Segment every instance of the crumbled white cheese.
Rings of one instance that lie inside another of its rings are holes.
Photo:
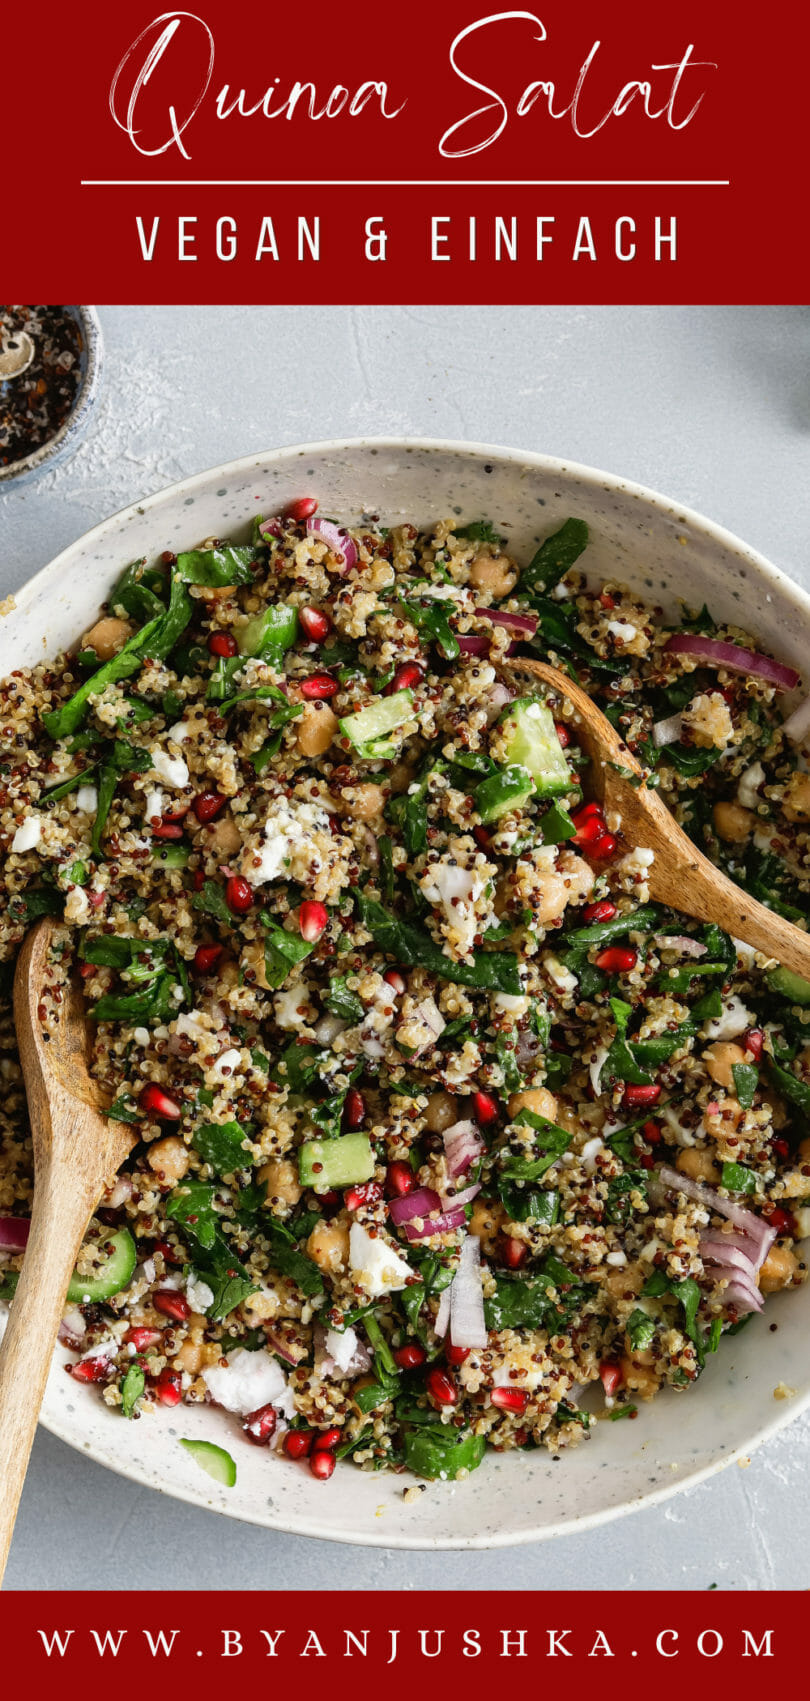
[[[630,874],[641,874],[650,867],[654,860],[654,852],[650,849],[637,847],[620,860],[619,868],[624,872]]]
[[[211,1038],[211,1032],[205,1021],[203,1012],[195,1009],[178,1015],[175,1026],[177,1034],[189,1038],[196,1042]]]
[[[605,1262],[614,1267],[621,1267],[627,1264],[627,1258],[625,1253],[619,1249],[606,1254]]]
[[[494,996],[495,1007],[498,1012],[510,1014],[518,1018],[524,1016],[529,1011],[529,998],[526,994],[514,995],[498,992]]]
[[[11,847],[13,853],[20,854],[37,847],[41,839],[42,825],[42,818],[36,814],[30,814],[16,831]]]
[[[96,787],[92,785],[85,785],[79,787],[76,793],[76,805],[79,810],[89,815],[95,815],[98,804],[98,795]]]
[[[189,772],[187,764],[181,756],[173,757],[160,748],[156,747],[151,751],[152,769],[167,786],[177,789],[181,789],[187,784],[189,777]]]
[[[327,1331],[325,1341],[326,1350],[338,1368],[344,1372],[348,1370],[358,1346],[358,1336],[353,1328],[349,1327],[342,1331],[331,1329]]]
[[[164,799],[162,791],[158,788],[151,788],[146,792],[144,809],[146,818],[149,822],[155,817],[161,817],[164,809]]]
[[[189,1278],[186,1285],[186,1297],[194,1312],[199,1313],[206,1313],[214,1301],[214,1293],[208,1284],[202,1279],[193,1274]]]
[[[631,642],[637,635],[637,631],[636,627],[629,623],[616,620],[610,620],[607,624],[607,630],[613,636],[620,639],[625,643]]]
[[[77,925],[82,925],[90,919],[90,906],[87,893],[80,885],[74,885],[72,889],[68,894],[65,905],[64,916],[65,921]]]
[[[323,850],[315,835],[329,832],[329,816],[323,808],[314,803],[291,803],[285,798],[273,799],[264,827],[264,840],[259,842],[258,849],[248,848],[242,856],[241,871],[253,887],[283,877],[307,881],[311,871],[320,870],[324,862]]]
[[[363,1288],[371,1298],[378,1298],[403,1288],[413,1275],[411,1267],[380,1234],[373,1239],[359,1223],[351,1225],[349,1260],[353,1282]]]
[[[608,1046],[601,1046],[596,1049],[595,1055],[589,1065],[589,1075],[594,1094],[598,1097],[600,1093],[600,1086],[601,1072],[609,1051]]]
[[[597,1136],[586,1141],[581,1153],[581,1159],[586,1172],[592,1175],[595,1171],[597,1154],[606,1150],[602,1139]]]
[[[275,1019],[278,1026],[287,1031],[299,1029],[307,1025],[307,1013],[315,1014],[310,1002],[305,982],[299,979],[279,991],[274,998],[274,1009]]]
[[[181,720],[173,725],[169,730],[168,735],[173,742],[180,743],[187,739],[190,735],[190,729],[187,722]]]
[[[240,1415],[247,1415],[267,1404],[272,1404],[287,1415],[293,1415],[292,1395],[288,1388],[286,1379],[276,1359],[263,1349],[255,1351],[240,1348],[227,1355],[227,1366],[217,1364],[203,1370],[202,1377],[214,1401],[225,1409]]]
[[[711,1040],[726,1040],[735,1038],[746,1030],[756,1025],[756,1019],[735,994],[724,1005],[721,1015],[706,1022],[701,1031],[702,1036]]]
[[[241,1052],[233,1047],[227,1050],[220,1055],[210,1069],[209,1073],[222,1082],[226,1077],[226,1071],[229,1078],[239,1066],[241,1059]]]
[[[738,959],[747,967],[753,966],[757,953],[755,948],[746,942],[732,936]]]
[[[137,1044],[143,1047],[147,1047],[150,1042],[150,1037],[149,1030],[144,1027],[138,1026],[133,1031],[133,1036]]]
[[[755,809],[760,801],[758,790],[765,780],[765,775],[761,762],[756,762],[740,776],[737,789],[737,797],[740,804],[751,809]]]

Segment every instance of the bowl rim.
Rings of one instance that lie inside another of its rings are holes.
[[[28,595],[66,563],[80,546],[87,546],[119,522],[207,485],[212,478],[253,474],[267,464],[290,464],[308,457],[368,450],[398,454],[412,451],[462,456],[478,461],[500,461],[562,476],[627,496],[682,521],[705,538],[738,555],[807,618],[810,614],[810,593],[732,531],[685,504],[630,479],[573,460],[502,445],[454,439],[370,435],[293,444],[260,451],[223,462],[161,488],[111,514],[80,535],[14,593],[17,608],[22,615]],[[128,1479],[204,1509],[219,1512],[235,1520],[289,1533],[345,1544],[416,1551],[471,1550],[519,1546],[589,1531],[635,1512],[658,1506],[684,1490],[696,1487],[740,1459],[785,1428],[810,1407],[810,1377],[804,1390],[785,1401],[738,1446],[683,1476],[615,1506],[533,1528],[477,1535],[437,1535],[425,1540],[407,1530],[366,1531],[360,1539],[348,1526],[339,1532],[320,1524],[317,1517],[280,1515],[268,1518],[265,1511],[206,1501],[205,1491],[158,1485],[148,1471],[99,1447],[78,1443],[73,1429],[52,1415],[40,1419],[45,1429],[67,1444]]]
[[[21,481],[60,456],[69,443],[80,436],[86,425],[89,414],[96,399],[103,360],[103,334],[99,317],[95,307],[91,305],[67,306],[81,329],[86,356],[84,369],[73,406],[59,430],[30,454],[0,469],[0,488],[4,484],[12,485],[17,478]]]

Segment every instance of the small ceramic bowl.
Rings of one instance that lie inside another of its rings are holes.
[[[259,1525],[340,1541],[401,1548],[477,1548],[529,1542],[602,1524],[635,1508],[649,1506],[729,1465],[810,1405],[810,1288],[770,1297],[764,1315],[722,1344],[695,1388],[682,1395],[666,1389],[630,1423],[597,1423],[593,1437],[556,1460],[543,1449],[489,1455],[467,1482],[420,1484],[420,1493],[405,1499],[411,1476],[365,1473],[341,1464],[328,1485],[316,1480],[305,1466],[245,1444],[237,1421],[212,1406],[181,1407],[130,1424],[65,1373],[66,1351],[58,1347],[41,1415],[47,1428],[100,1463],[161,1492]],[[112,583],[128,560],[194,546],[209,535],[249,537],[252,516],[276,512],[295,497],[317,495],[322,512],[344,522],[376,514],[386,523],[490,519],[520,562],[530,559],[540,541],[572,514],[590,526],[587,568],[590,578],[614,576],[676,619],[681,601],[696,609],[706,600],[716,618],[749,628],[769,652],[806,671],[810,597],[729,532],[670,500],[609,474],[524,451],[448,442],[361,439],[279,449],[221,466],[149,497],[100,524],[72,545],[16,594],[13,608],[0,623],[0,675],[53,654],[91,625]],[[215,1485],[179,1443],[181,1437],[216,1441],[238,1461],[234,1487]]]
[[[58,431],[29,455],[0,468],[0,487],[7,488],[14,483],[18,484],[60,461],[76,447],[86,431],[98,393],[103,359],[103,337],[97,313],[93,306],[71,305],[64,307],[64,312],[74,319],[81,332],[80,381],[70,413]]]

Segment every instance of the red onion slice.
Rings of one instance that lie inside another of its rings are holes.
[[[0,1220],[0,1251],[11,1253],[21,1253],[25,1251],[27,1245],[30,1229],[30,1220],[25,1218],[3,1217]]]
[[[464,1206],[453,1208],[422,1220],[419,1228],[412,1220],[403,1225],[403,1231],[410,1242],[454,1231],[465,1224],[466,1218]]]
[[[732,1222],[751,1243],[751,1261],[755,1271],[760,1268],[777,1233],[754,1213],[721,1196],[718,1192],[702,1183],[694,1181],[668,1166],[661,1166],[658,1171],[659,1178],[667,1188],[678,1191]]]
[[[480,1259],[480,1241],[476,1235],[468,1235],[462,1244],[458,1269],[450,1288],[450,1335],[454,1347],[470,1349],[486,1347],[487,1339]]]
[[[701,957],[707,953],[707,945],[687,935],[677,935],[653,934],[654,942],[661,947],[676,950],[679,955],[686,957]]]
[[[405,1195],[394,1199],[389,1204],[389,1213],[393,1222],[399,1227],[417,1217],[426,1217],[441,1210],[441,1200],[439,1194],[432,1189],[426,1188],[418,1188]]]
[[[459,634],[458,639],[459,648],[462,654],[471,654],[481,657],[489,655],[490,641],[486,636],[477,634]]]
[[[754,1268],[750,1254],[743,1249],[727,1243],[727,1238],[721,1234],[714,1238],[702,1236],[699,1245],[700,1255],[704,1262],[740,1272],[750,1276]]]
[[[799,681],[799,673],[793,668],[781,663],[770,657],[725,640],[717,640],[695,633],[682,632],[671,635],[664,648],[669,653],[688,654],[710,666],[723,667],[729,671],[756,676],[780,690],[793,690]]]
[[[500,625],[516,632],[530,637],[535,635],[537,629],[538,621],[537,616],[524,616],[484,607],[476,607],[475,612],[476,616],[489,619],[493,624]]]
[[[462,1191],[452,1195],[443,1195],[441,1201],[444,1211],[460,1206],[465,1206],[477,1196],[481,1190],[481,1183],[474,1183]]]
[[[272,538],[276,539],[282,536],[283,530],[283,525],[279,516],[273,516],[265,520],[261,521],[258,528],[261,537],[267,539]]]
[[[358,557],[356,545],[345,529],[327,520],[315,518],[307,521],[307,531],[309,535],[316,535],[329,545],[330,549],[343,559],[343,572],[348,572],[356,563]]]
[[[763,1308],[763,1297],[752,1281],[745,1277],[738,1271],[729,1270],[729,1280],[722,1296],[722,1303],[727,1306],[733,1306],[739,1312],[746,1314],[753,1312],[760,1312]]]
[[[448,1175],[453,1178],[464,1173],[484,1152],[486,1148],[477,1125],[472,1120],[461,1120],[448,1127],[442,1134],[445,1151]]]

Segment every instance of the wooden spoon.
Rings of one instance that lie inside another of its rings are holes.
[[[511,682],[530,684],[538,680],[575,706],[578,738],[590,761],[587,786],[593,797],[621,818],[620,832],[629,850],[638,847],[652,850],[655,857],[645,876],[652,898],[701,921],[712,923],[810,981],[810,936],[744,892],[701,853],[678,824],[657,791],[632,782],[644,774],[636,758],[587,693],[557,669],[538,661],[521,659],[503,664]]]
[[[86,1022],[80,985],[71,983],[59,1011],[59,1025],[45,1034],[38,1013],[55,923],[46,918],[28,934],[19,957],[14,980],[14,1014],[33,1139],[35,1179],[34,1201],[27,1251],[0,1352],[0,1581],[3,1574],[28,1461],[70,1279],[90,1215],[135,1143],[131,1128],[103,1116],[103,1097],[88,1072]]]

